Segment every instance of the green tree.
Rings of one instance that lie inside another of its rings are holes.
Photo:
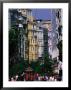
[[[53,67],[54,63],[52,59],[51,60],[46,52],[44,55],[44,72],[49,74],[50,76],[53,72]]]
[[[12,26],[9,31],[9,68],[13,66],[13,64],[17,62],[18,60],[18,38],[19,32],[17,27],[16,26]]]
[[[19,33],[18,29],[14,26],[10,28],[12,29],[9,30],[9,54],[10,58],[14,56],[18,53],[18,37]]]

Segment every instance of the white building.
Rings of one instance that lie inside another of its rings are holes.
[[[51,9],[51,27],[49,31],[48,29],[48,42],[49,54],[53,60],[54,59],[56,58],[58,61],[59,51],[57,47],[59,34],[58,36],[58,33],[57,29],[59,22],[57,25],[56,13],[58,9]]]
[[[37,36],[38,48],[38,58],[42,58],[43,56],[43,49],[44,51],[43,44],[44,44],[43,37],[43,28],[40,26],[42,25],[40,20],[37,20],[36,23],[37,24],[33,26],[35,27],[33,27],[36,32],[35,31],[34,36]]]
[[[37,34],[38,46],[38,57],[42,57],[43,53],[43,43],[44,45],[43,40],[43,29],[38,28],[40,29],[37,30]]]

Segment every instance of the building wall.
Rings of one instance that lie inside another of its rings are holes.
[[[57,29],[59,22],[57,25],[58,20],[57,22],[56,15],[56,13],[58,9],[52,9],[51,12],[51,26],[52,26],[50,31],[48,31],[48,35],[49,41],[48,39],[49,43],[48,41],[49,54],[53,60],[53,56],[55,58],[59,56],[59,51],[57,47],[58,41],[58,33]],[[57,53],[54,53],[55,52]],[[54,54],[55,54],[55,55],[54,56]]]
[[[29,47],[29,60],[32,61],[36,61],[38,58],[38,52],[37,39],[34,37],[32,37],[30,41],[31,41]]]
[[[36,43],[32,41],[35,41],[35,38],[33,36],[33,18],[32,13],[30,9],[20,9],[22,10],[18,10],[22,13],[23,16],[27,17],[27,43],[24,45],[28,47],[26,47],[27,49],[25,56],[28,60],[29,58],[29,62],[31,62],[31,61],[36,59],[36,58],[35,54],[36,56],[35,47]]]
[[[53,36],[52,39],[52,47],[53,45],[52,51],[52,55],[51,55],[53,60],[57,60],[58,65],[57,63],[57,67],[54,67],[54,70],[55,68],[54,72],[58,71],[57,73],[59,74],[59,69],[60,71],[59,64],[61,57],[62,57],[60,52],[61,52],[59,48],[58,49],[58,45],[62,38],[62,10],[61,9],[58,9],[51,11],[55,13],[53,14],[54,16],[54,20],[52,17],[52,22],[53,28],[52,29],[53,33],[52,36]],[[59,57],[60,55],[60,59]],[[54,24],[54,22],[55,22],[55,23]],[[55,35],[53,35],[53,34],[54,34]],[[60,46],[60,48],[61,48],[61,47]],[[55,64],[56,64],[56,63],[55,62]]]
[[[16,9],[10,9],[9,12],[9,24],[10,22],[9,30],[13,28],[18,32],[19,30],[18,39],[18,50],[17,54],[19,57],[23,57],[24,59],[24,52],[25,54],[24,49],[24,33],[25,35],[24,30],[27,28],[22,26],[25,26],[23,25],[27,23],[25,22],[26,20],[26,16],[24,19],[24,17],[21,12],[20,12]],[[23,23],[24,20],[24,24]]]
[[[56,18],[58,22],[57,23],[57,28],[59,37],[58,38],[58,43],[59,55],[59,61],[63,62],[62,61],[62,49],[61,51],[62,47],[62,40],[63,42],[62,37],[62,15],[63,17],[62,13],[62,9],[58,9],[56,13]],[[60,44],[60,48],[59,46]]]
[[[42,24],[43,27],[48,29],[48,31],[51,31],[52,27],[51,22],[51,20],[44,20],[43,19]]]
[[[36,61],[38,58],[38,52],[37,54],[38,50],[37,41],[37,37],[34,36],[36,29],[34,29],[33,16],[31,15],[30,17],[28,14],[28,39],[29,43],[28,48],[29,46],[29,52],[28,50],[29,57],[28,55],[29,62],[34,61]]]
[[[43,48],[44,44],[43,37],[43,29],[38,28],[40,29],[37,30],[37,34],[38,46],[38,58],[41,57],[42,57],[43,53]]]

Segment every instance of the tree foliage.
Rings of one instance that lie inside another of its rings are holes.
[[[46,52],[44,55],[44,65],[45,73],[52,74],[53,72],[53,67],[54,63],[52,59],[51,60]]]
[[[10,27],[12,28],[9,29],[9,68],[11,68],[16,62],[17,64],[18,58],[18,37],[19,33],[18,28],[14,25]]]
[[[12,29],[9,30],[9,54],[10,58],[14,56],[18,53],[18,37],[19,33],[18,29],[14,26],[10,28]]]

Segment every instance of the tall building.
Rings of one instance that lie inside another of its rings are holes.
[[[53,15],[51,18],[52,23],[51,21],[52,28],[51,29],[51,33],[49,33],[49,37],[52,39],[50,40],[52,45],[51,51],[52,49],[51,56],[52,60],[53,59],[55,63],[54,72],[57,72],[59,75],[59,71],[61,67],[60,68],[61,64],[60,66],[61,62],[59,61],[62,61],[62,10],[60,9],[52,9],[51,11],[51,15]]]
[[[26,22],[26,25],[23,26],[26,26],[27,33],[24,35],[24,39],[25,39],[24,50],[25,53],[24,53],[24,56],[26,60],[29,60],[29,64],[31,61],[35,61],[37,57],[36,56],[35,46],[36,46],[36,38],[33,36],[33,16],[32,16],[32,12],[31,9],[20,9],[19,11],[21,12],[22,16],[26,17],[26,20],[27,22]],[[24,31],[26,31],[24,30]],[[27,26],[26,25],[27,25]],[[37,50],[37,49],[36,50]]]
[[[18,28],[18,21],[17,23],[19,13],[18,13],[17,9],[9,9],[8,18],[9,26],[9,30],[13,27],[14,27]]]
[[[33,12],[29,9],[26,10],[27,14],[26,17],[27,15],[27,31],[28,29],[27,38],[28,38],[27,43],[28,49],[26,57],[27,55],[29,62],[30,64],[32,61],[36,61],[37,59],[37,49],[38,51],[37,46],[37,38],[38,37],[34,36],[34,34],[36,31],[34,28],[33,18],[32,13]]]
[[[9,26],[9,30],[13,28],[14,28],[14,32],[16,28],[16,30],[18,35],[17,39],[18,37],[18,44],[17,42],[18,48],[18,50],[17,53],[18,51],[17,55],[14,56],[16,56],[20,59],[19,60],[22,58],[25,59],[25,55],[26,53],[25,49],[27,44],[26,45],[27,41],[27,17],[22,13],[23,11],[23,9],[10,9],[9,12],[9,21],[10,25]],[[18,34],[18,32],[19,32],[19,33]]]
[[[20,50],[19,51],[21,55],[21,57],[25,59],[25,46],[27,45],[25,45],[27,41],[26,42],[27,36],[26,37],[27,31],[27,17],[26,16],[22,14],[23,9],[19,10],[21,9],[18,10],[19,14],[18,20],[19,24],[19,27],[18,25],[20,35],[19,36],[19,40],[20,38],[19,43],[19,47],[22,47],[18,49]]]
[[[43,20],[42,23],[42,27],[45,29],[43,30],[44,36],[44,50],[45,48],[44,53],[49,53],[49,47],[50,49],[49,42],[49,36],[48,38],[49,33],[51,30],[51,20]]]
[[[18,29],[18,23],[17,23],[17,19],[18,19],[18,11],[16,9],[9,9],[9,11],[8,11],[9,13],[8,13],[8,23],[9,23],[9,27],[8,28],[9,28],[9,61],[10,61],[9,63],[12,63],[13,62],[13,63],[15,62],[18,56],[19,51],[18,51],[18,39],[15,38],[18,38],[18,35],[16,35],[16,33]],[[14,49],[14,47],[16,48]],[[17,42],[15,43],[15,42]],[[16,36],[16,37],[15,36]],[[16,40],[15,40],[16,39]]]
[[[39,59],[39,61],[40,59],[42,63],[44,59],[44,55],[47,54],[48,54],[48,26],[50,28],[47,23],[48,23],[47,20],[39,20],[38,18],[37,22],[37,26],[40,28],[37,30],[38,35],[37,33],[38,41],[38,53],[39,57],[38,55]]]
[[[24,46],[24,53],[25,51],[24,55],[25,59],[31,61],[30,56],[30,45],[32,34],[31,30],[33,30],[33,18],[32,13],[30,9],[20,9],[20,11],[22,15],[22,16],[26,17],[26,25],[23,26],[27,28],[24,30],[25,34],[24,37],[25,41]]]
[[[51,9],[51,16],[50,23],[51,27],[48,31],[48,42],[49,54],[50,58],[55,59],[57,60],[59,55],[59,51],[57,47],[58,41],[58,33],[57,29],[56,16],[56,11],[59,9]]]
[[[43,28],[39,27],[39,29],[37,29],[37,34],[38,46],[38,58],[41,59],[42,59],[43,55],[43,49],[44,45],[43,34]]]
[[[38,59],[43,59],[43,44],[44,46],[43,37],[43,28],[41,26],[41,20],[37,19],[39,20],[35,20],[36,24],[36,32],[38,45]]]
[[[59,37],[58,38],[58,44],[57,44],[59,51],[58,64],[58,66],[59,76],[62,77],[62,60],[63,62],[62,57],[62,40],[63,42],[62,37],[62,9],[58,9],[56,12],[56,16],[57,28]]]
[[[49,22],[46,20],[42,20],[38,19],[36,20],[37,26],[37,33],[38,47],[38,58],[39,60],[43,60],[45,52],[46,53],[48,54],[48,28],[50,28],[50,25],[49,27],[47,23]]]
[[[59,58],[60,52],[58,47],[57,46],[60,40],[61,42],[62,38],[62,10],[60,9],[52,9],[51,11],[51,15],[53,15],[51,18],[52,23],[51,21],[52,28],[51,29],[51,33],[49,34],[52,34],[48,36],[51,38],[52,42],[52,59],[59,60]]]

